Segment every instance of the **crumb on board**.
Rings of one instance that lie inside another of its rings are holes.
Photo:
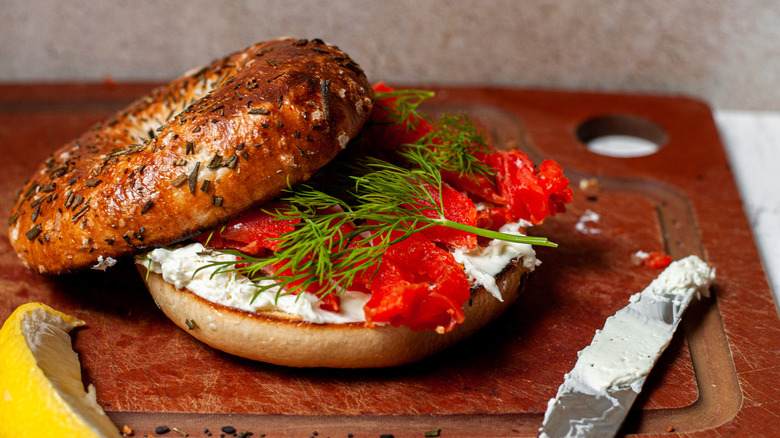
[[[575,225],[575,230],[583,234],[597,234],[602,233],[600,229],[595,227],[595,224],[599,223],[601,216],[597,213],[587,208]]]
[[[644,265],[653,269],[658,269],[665,268],[673,261],[672,257],[664,252],[657,251],[651,252],[647,252],[640,250],[632,254],[631,257],[632,264],[636,266]]]
[[[598,196],[601,192],[601,187],[599,182],[597,178],[584,178],[579,181],[579,188],[585,195],[588,200],[597,200]]]

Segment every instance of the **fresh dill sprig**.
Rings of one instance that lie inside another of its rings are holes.
[[[543,237],[523,236],[498,232],[456,222],[446,218],[442,201],[443,182],[433,163],[423,163],[421,168],[406,169],[377,159],[369,159],[365,165],[376,170],[363,176],[355,177],[357,184],[356,198],[360,201],[360,209],[367,218],[387,221],[392,226],[400,225],[409,221],[430,226],[438,225],[475,234],[483,237],[517,243],[556,247],[556,244]],[[428,217],[424,212],[434,210],[438,217]],[[422,183],[431,185],[435,190],[427,190]]]
[[[389,114],[386,118],[375,122],[375,123],[391,125],[404,125],[405,131],[415,130],[420,120],[428,117],[418,110],[419,106],[426,100],[435,96],[435,92],[422,90],[398,90],[389,92],[375,92],[376,105]],[[391,105],[386,106],[381,102],[390,102]]]
[[[444,112],[437,120],[429,122],[434,126],[432,130],[414,143],[401,145],[399,153],[413,164],[419,164],[423,161],[435,163],[435,167],[441,170],[457,173],[461,177],[465,175],[471,177],[475,175],[492,176],[491,168],[474,156],[474,152],[486,152],[488,148],[486,138],[465,114],[450,115]],[[376,123],[400,126],[407,132],[417,128],[421,120],[431,120],[428,116],[419,111],[419,107],[425,100],[433,97],[436,93],[420,90],[400,90],[396,91],[376,93],[377,105],[388,113],[387,117]],[[383,104],[386,100],[390,104]]]
[[[468,117],[463,114],[454,115],[444,114],[434,124],[434,129],[413,144],[402,145],[399,153],[410,163],[421,166],[425,163],[431,163],[437,170],[455,173],[460,177],[467,176],[472,178],[479,175],[488,177],[492,179],[493,173],[492,169],[474,154],[488,151],[486,138],[471,121]]]

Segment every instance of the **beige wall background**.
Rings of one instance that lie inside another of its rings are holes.
[[[108,76],[118,81],[170,80],[187,70],[255,42],[283,36],[324,39],[345,49],[364,69],[372,80],[406,83],[576,89],[689,95],[707,101],[712,107],[731,109],[780,110],[780,3],[776,0],[520,0],[276,1],[176,1],[0,0],[0,82],[35,81],[99,81]]]

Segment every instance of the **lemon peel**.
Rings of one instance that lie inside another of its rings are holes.
[[[96,401],[94,386],[85,391],[81,379],[81,369],[78,356],[72,348],[68,332],[74,328],[85,325],[84,321],[56,310],[42,303],[27,303],[18,307],[5,322],[0,330],[0,437],[10,436],[19,437],[117,437],[121,434]]]

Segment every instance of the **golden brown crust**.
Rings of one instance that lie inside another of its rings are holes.
[[[378,326],[368,327],[362,323],[340,324],[317,324],[307,323],[279,314],[251,313],[213,303],[185,289],[181,290],[163,280],[161,275],[147,272],[143,264],[137,266],[159,308],[177,325],[199,340],[217,349],[246,358],[274,364],[295,367],[368,368],[397,366],[421,360],[469,336],[496,318],[516,300],[522,290],[528,271],[520,264],[512,263],[496,279],[504,301],[498,300],[480,286],[472,295],[472,299],[464,306],[465,321],[449,333],[439,334],[434,331],[413,332],[407,327]]]
[[[360,129],[371,111],[373,94],[369,83],[359,66],[340,50],[319,40],[282,39],[258,44],[228,56],[156,90],[53,153],[21,191],[11,213],[9,233],[11,243],[26,265],[41,273],[55,274],[77,270],[95,264],[99,256],[116,258],[151,247],[169,244],[211,227],[277,196],[288,185],[307,180],[314,172],[332,159]]]

